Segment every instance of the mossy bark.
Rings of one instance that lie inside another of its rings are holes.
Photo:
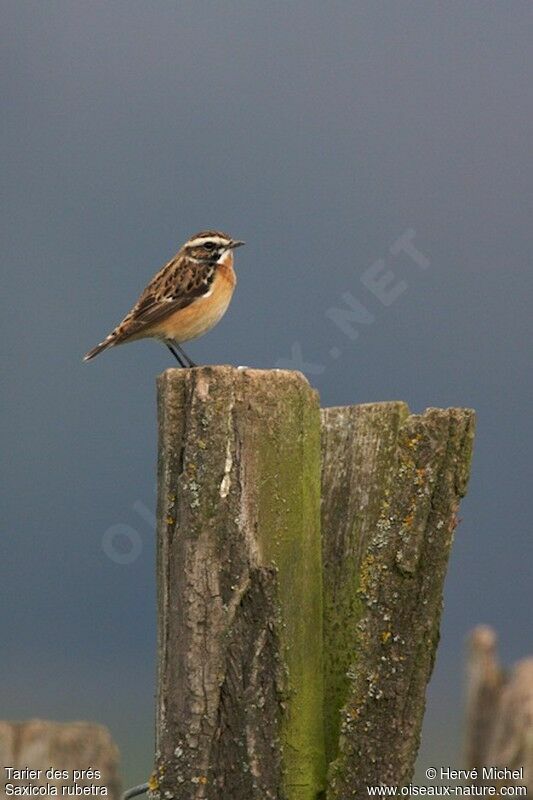
[[[459,501],[466,491],[474,431],[474,412],[460,409],[430,409],[421,415],[410,415],[404,403],[386,403],[323,410],[322,523],[324,558],[324,604],[326,737],[329,768],[328,800],[368,797],[367,786],[381,783],[399,786],[407,784],[413,772],[425,703],[425,689],[431,673],[438,640],[443,586]]]
[[[159,424],[158,581],[159,624],[155,794],[178,800],[314,800],[325,785],[321,623],[322,599],[320,531],[320,422],[317,396],[299,373],[206,367],[192,370],[167,370],[159,379]]]

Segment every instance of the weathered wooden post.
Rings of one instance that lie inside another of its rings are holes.
[[[487,764],[487,754],[489,743],[499,711],[499,703],[505,680],[505,676],[497,655],[497,638],[494,630],[487,626],[478,626],[469,636],[469,649],[467,663],[465,756],[467,769],[477,768],[481,774],[481,767]]]
[[[159,608],[156,767],[152,793],[165,800],[315,800],[326,797],[326,762],[329,766],[328,800],[367,797],[367,786],[382,783],[403,786],[410,779],[419,742],[425,692],[437,646],[443,584],[460,498],[466,490],[473,436],[473,412],[458,409],[432,410],[413,416],[402,402],[323,410],[321,423],[317,397],[300,373],[212,367],[191,370],[167,370],[159,380],[158,604]]]
[[[324,597],[326,742],[329,777],[328,800],[368,797],[367,787],[382,784],[404,786],[411,778],[418,747],[424,709],[426,685],[431,674],[438,640],[443,586],[460,497],[465,494],[471,457],[474,427],[474,412],[462,409],[428,409],[423,415],[411,415],[404,403],[380,403],[324,410],[323,414],[322,527],[324,554]]]
[[[272,799],[314,800],[325,785],[322,709],[322,591],[320,529],[320,417],[317,397],[300,373],[208,367],[194,370],[168,370],[159,378],[158,604],[159,608],[156,776],[160,797],[181,800],[265,800]]]
[[[496,632],[488,626],[480,625],[471,632],[467,669],[466,731],[465,752],[467,769],[477,771],[476,785],[495,786],[499,796],[520,795],[519,787],[524,787],[528,795],[533,791],[533,657],[521,659],[509,672],[503,671],[498,657]]]

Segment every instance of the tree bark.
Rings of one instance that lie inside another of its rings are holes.
[[[459,500],[466,492],[474,430],[474,412],[460,409],[430,409],[421,415],[410,415],[404,403],[382,403],[324,410],[322,417],[322,529],[323,537],[326,742],[329,771],[328,800],[368,797],[367,786],[381,784],[406,785],[412,776],[424,710],[426,686],[432,670],[439,634],[443,584],[456,523]]]
[[[159,422],[158,582],[158,689],[156,735],[156,792],[163,798],[181,800],[314,800],[324,785],[322,650],[322,591],[320,531],[320,421],[317,397],[300,373],[235,369],[230,367],[208,367],[192,370],[166,370],[158,382]]]
[[[0,722],[0,760],[3,774],[0,786],[0,798],[6,798],[5,783],[12,783],[16,788],[25,785],[44,786],[48,784],[57,788],[57,796],[62,797],[62,786],[73,787],[72,775],[74,770],[98,770],[101,778],[81,777],[75,781],[78,786],[96,785],[107,788],[109,800],[118,800],[120,793],[120,782],[118,774],[119,753],[107,729],[103,726],[85,722],[62,723],[39,720],[32,720],[25,722]],[[9,778],[6,768],[41,770],[41,775],[36,778],[15,780]],[[69,779],[55,779],[46,777],[46,771],[50,768],[69,771]]]

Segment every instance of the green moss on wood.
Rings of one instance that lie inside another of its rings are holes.
[[[264,561],[274,564],[277,570],[281,624],[280,631],[281,654],[287,670],[286,713],[282,719],[282,736],[285,789],[288,800],[314,800],[325,785],[325,764],[323,722],[322,631],[322,579],[320,525],[320,418],[317,398],[302,378],[299,388],[280,379],[276,386],[277,402],[272,405],[271,415],[256,427],[257,444],[258,518],[257,537]]]

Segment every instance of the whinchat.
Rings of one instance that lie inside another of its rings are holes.
[[[119,324],[104,340],[85,355],[84,360],[88,361],[110,347],[150,336],[164,342],[182,367],[196,366],[180,347],[182,343],[201,336],[217,324],[227,310],[236,285],[236,277],[233,267],[233,250],[245,243],[218,231],[209,230],[197,233],[188,240],[171,260],[157,273],[144,290],[135,305]]]

